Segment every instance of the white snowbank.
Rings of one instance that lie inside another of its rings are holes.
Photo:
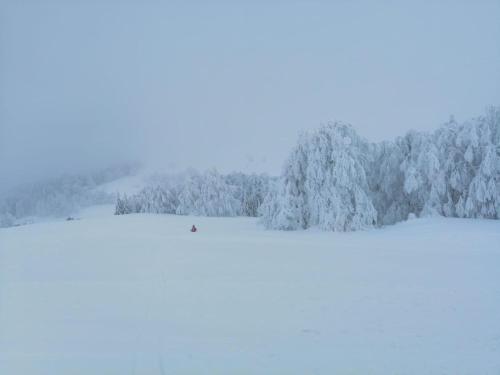
[[[0,374],[402,374],[500,374],[500,221],[449,219],[419,219],[378,230],[350,233],[327,233],[318,231],[286,232],[265,231],[256,225],[255,219],[141,215],[111,216],[99,215],[97,209],[76,221],[43,223],[0,230]],[[188,232],[193,223],[199,227],[199,233]]]

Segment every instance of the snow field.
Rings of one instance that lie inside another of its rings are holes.
[[[110,216],[102,208],[86,211],[78,221],[43,223],[0,230],[0,374],[385,374],[500,374],[500,221],[445,219],[418,219],[376,230],[347,233],[330,233],[313,230],[293,232],[265,231],[251,218],[215,218],[142,214],[138,215]],[[193,222],[199,229],[198,234],[188,232]]]

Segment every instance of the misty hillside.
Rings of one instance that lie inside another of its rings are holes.
[[[116,203],[115,214],[150,213],[207,216],[261,216],[261,222],[269,229],[295,230],[316,227],[326,230],[347,231],[377,227],[406,220],[410,216],[420,217],[436,215],[450,217],[500,219],[500,108],[491,107],[484,115],[460,124],[452,120],[431,133],[411,131],[395,140],[376,143],[370,142],[361,137],[352,126],[336,122],[303,134],[285,162],[281,176],[277,179],[264,174],[247,174],[240,172],[221,174],[214,168],[201,173],[193,169],[177,174],[139,174],[138,167],[126,166],[110,168],[88,175],[65,176],[45,182],[20,187],[0,201],[0,227],[29,222],[41,217],[62,217],[76,214],[82,208],[97,204]]]
[[[138,166],[133,164],[125,164],[101,169],[92,173],[82,174],[68,174],[55,178],[49,178],[43,181],[23,184],[7,191],[0,195],[0,227],[6,227],[16,225],[26,224],[46,218],[61,218],[76,214],[81,209],[93,205],[114,203],[116,199],[116,193],[120,191],[111,189],[110,183],[119,181],[121,186],[124,187],[124,178],[130,178],[138,172]]]

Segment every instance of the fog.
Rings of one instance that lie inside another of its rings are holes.
[[[360,134],[371,140],[393,138],[411,129],[432,130],[447,120],[452,113],[459,121],[481,114],[487,105],[500,105],[500,1],[444,1],[434,5],[429,2],[241,2],[113,2],[39,2],[21,1],[0,2],[0,183],[3,188],[25,181],[67,172],[77,172],[125,161],[138,160],[149,166],[166,170],[193,167],[200,169],[214,166],[221,170],[262,171],[277,174],[298,133],[332,120],[350,122]]]

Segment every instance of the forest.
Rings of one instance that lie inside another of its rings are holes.
[[[208,216],[257,216],[267,229],[294,230],[316,227],[330,231],[350,231],[392,224],[414,217],[437,215],[448,217],[500,219],[500,107],[489,107],[483,115],[463,123],[457,123],[453,118],[431,133],[412,131],[391,141],[371,142],[358,135],[353,126],[340,122],[329,123],[316,130],[302,133],[284,164],[281,175],[276,177],[265,174],[247,174],[242,172],[220,173],[214,168],[201,172],[191,169],[177,174],[162,174],[149,179],[140,192],[129,195],[118,192],[113,194],[100,191],[99,185],[137,172],[137,166],[120,166],[85,175],[67,175],[43,182],[21,186],[0,199],[0,227],[14,226],[21,218],[43,216],[64,216],[91,205],[116,202],[115,215],[146,213]]]

